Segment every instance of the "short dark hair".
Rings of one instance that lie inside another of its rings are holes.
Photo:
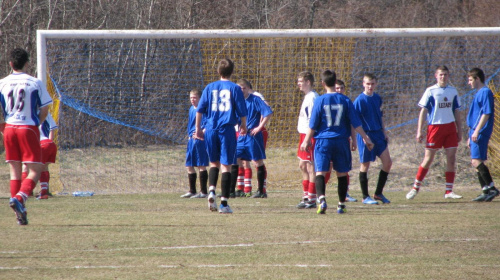
[[[23,69],[26,64],[29,60],[29,55],[24,49],[20,48],[16,48],[11,51],[10,56],[10,62],[12,62],[12,68],[15,70],[19,70]]]
[[[337,79],[335,83],[336,85],[340,85],[345,87],[345,84],[343,80]]]
[[[324,70],[321,75],[321,79],[325,84],[328,87],[334,87],[336,82],[336,73],[332,70]]]
[[[194,90],[193,88],[190,92],[190,96],[191,94],[195,94],[199,97],[201,97],[202,93],[202,91],[200,89],[196,88]]]
[[[219,75],[225,78],[229,78],[232,74],[234,69],[234,65],[233,61],[228,58],[226,58],[219,61],[217,72],[218,70]]]
[[[442,66],[438,66],[436,69],[436,73],[438,70],[445,71],[449,72],[449,70],[447,66],[443,65],[440,65]]]
[[[238,84],[243,84],[250,89],[252,89],[252,85],[251,84],[247,79],[242,78],[238,80],[237,83]]]
[[[368,79],[377,81],[377,77],[372,73],[365,73],[363,77],[363,79],[365,78],[369,78]]]
[[[298,74],[298,78],[302,78],[305,81],[310,81],[311,85],[315,84],[314,83],[314,76],[311,72],[307,71],[303,71]]]
[[[483,83],[485,82],[485,75],[482,69],[478,68],[473,68],[467,72],[468,77],[473,77],[471,78],[475,79],[479,78],[482,84]]]

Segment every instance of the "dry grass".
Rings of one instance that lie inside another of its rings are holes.
[[[497,219],[500,201],[489,203],[473,203],[468,200],[477,193],[461,190],[467,199],[456,201],[444,201],[441,191],[424,191],[413,201],[407,201],[402,190],[386,193],[392,201],[391,205],[368,206],[358,203],[348,203],[348,214],[339,215],[334,212],[336,194],[331,186],[328,190],[330,208],[326,215],[317,215],[314,210],[299,210],[295,208],[300,192],[271,192],[268,199],[237,199],[229,201],[235,212],[232,216],[212,213],[207,209],[206,200],[178,198],[178,194],[155,194],[99,195],[88,198],[60,196],[44,201],[28,201],[30,225],[23,227],[16,225],[14,215],[7,205],[7,197],[0,198],[0,225],[2,229],[0,279],[185,279],[384,279],[497,279],[499,253],[498,248],[500,224]],[[353,196],[359,196],[360,192],[352,191]]]

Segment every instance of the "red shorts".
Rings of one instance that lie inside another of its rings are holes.
[[[311,145],[307,151],[302,151],[301,152],[300,147],[306,135],[301,133],[300,135],[299,146],[297,154],[297,156],[300,160],[305,161],[313,162],[314,160],[314,152],[315,140],[313,137],[311,140]]]
[[[454,148],[458,147],[458,138],[457,129],[455,123],[452,123],[436,125],[428,125],[426,149]]]
[[[267,129],[264,126],[264,129],[262,130],[264,145],[264,150],[267,147],[268,133]]]
[[[57,152],[57,147],[55,143],[51,140],[47,139],[40,141],[40,143],[42,151],[42,163],[46,164],[49,163],[55,163]]]
[[[42,155],[40,143],[40,133],[37,126],[23,125],[13,125],[7,124],[4,131],[4,143],[6,154],[6,162],[13,161],[19,161],[25,163],[42,163]]]

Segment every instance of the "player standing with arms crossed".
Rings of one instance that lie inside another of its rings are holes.
[[[351,133],[351,125],[361,136],[369,151],[373,148],[373,144],[362,128],[360,119],[352,103],[349,98],[342,94],[334,92],[336,77],[335,71],[326,70],[321,74],[322,84],[327,93],[316,99],[312,112],[308,131],[300,147],[301,151],[305,151],[309,149],[313,135],[316,140],[314,148],[314,160],[316,172],[315,180],[319,203],[317,214],[325,214],[327,207],[325,192],[326,190],[325,175],[330,169],[330,163],[333,162],[333,169],[336,171],[338,180],[338,191],[339,203],[337,209],[337,213],[342,214],[346,212],[345,204],[348,185],[347,173],[351,170],[352,164],[352,158],[349,140]]]
[[[220,80],[208,84],[204,90],[197,109],[196,120],[196,138],[205,140],[210,162],[209,177],[209,189],[208,202],[210,211],[217,211],[216,197],[215,190],[218,178],[219,166],[221,170],[221,204],[219,210],[220,213],[233,213],[232,209],[228,205],[227,201],[230,195],[231,174],[230,171],[231,165],[236,164],[236,132],[234,128],[239,117],[241,121],[239,132],[240,136],[246,135],[247,131],[246,121],[247,111],[243,94],[240,87],[229,80],[234,70],[234,63],[229,59],[222,59],[218,65],[217,71],[220,76]],[[206,118],[205,134],[204,135],[201,126],[203,114]]]
[[[11,197],[9,204],[16,214],[19,225],[28,225],[27,212],[25,206],[28,196],[35,187],[43,169],[40,139],[39,124],[44,122],[49,110],[48,106],[53,102],[46,88],[40,80],[23,72],[29,60],[29,55],[24,49],[16,48],[10,54],[9,64],[13,72],[0,81],[0,102],[2,107],[5,124],[4,133],[5,156],[10,168],[10,187]],[[23,162],[27,166],[29,173],[26,179],[22,180],[22,166]]]
[[[427,88],[418,104],[422,108],[419,115],[418,125],[416,138],[418,143],[422,143],[423,139],[423,128],[426,115],[428,123],[425,154],[422,162],[419,167],[413,187],[406,196],[407,199],[413,199],[418,193],[422,183],[438,150],[444,147],[447,161],[445,176],[446,185],[444,199],[459,199],[463,197],[453,192],[453,187],[455,175],[455,165],[457,148],[460,141],[462,133],[461,128],[461,119],[459,109],[461,107],[458,93],[455,87],[448,85],[449,79],[449,69],[445,66],[438,66],[435,72],[436,84]]]
[[[189,111],[187,130],[188,134],[188,140],[186,152],[186,158],[185,165],[188,173],[189,191],[180,198],[207,198],[207,187],[208,173],[206,169],[208,165],[209,161],[208,155],[206,150],[206,146],[204,141],[194,138],[194,134],[196,129],[196,111],[202,92],[197,89],[191,90],[189,95],[191,104]],[[200,192],[196,193],[196,186],[197,174],[195,168],[196,166],[199,170],[200,188]],[[204,121],[202,118],[202,130],[204,126]]]
[[[388,175],[392,166],[392,160],[389,152],[388,145],[389,139],[386,133],[382,118],[383,114],[381,109],[382,103],[382,99],[375,91],[377,83],[377,78],[372,74],[364,74],[363,81],[364,92],[359,95],[354,102],[354,106],[359,113],[363,128],[375,146],[373,150],[369,149],[362,140],[360,135],[357,136],[358,151],[360,159],[360,171],[359,176],[360,184],[363,195],[363,204],[379,204],[376,200],[380,200],[385,204],[391,202],[382,193],[386,183]],[[378,156],[382,163],[382,167],[380,171],[376,189],[373,200],[369,195],[368,188],[368,178],[367,174],[370,166],[370,162],[375,161]]]
[[[312,111],[315,99],[320,95],[313,90],[314,78],[313,74],[307,71],[305,71],[298,74],[298,78],[297,83],[299,90],[305,94],[305,96],[300,110],[297,129],[300,135],[297,156],[299,159],[299,165],[302,175],[303,198],[297,206],[298,209],[309,208],[316,208],[316,190],[315,181],[314,158],[313,151],[314,153],[314,145],[315,141],[313,137],[310,148],[305,150],[301,150],[301,146],[309,128],[310,115]]]
[[[468,143],[471,153],[471,162],[474,168],[476,168],[479,181],[483,192],[472,201],[483,201],[488,202],[493,200],[500,192],[495,186],[491,175],[488,168],[484,163],[487,159],[488,143],[493,131],[494,119],[494,97],[492,91],[484,84],[485,80],[484,72],[478,68],[474,68],[467,72],[468,78],[468,83],[472,88],[477,90],[470,108],[467,118],[467,123],[470,129],[469,132]]]

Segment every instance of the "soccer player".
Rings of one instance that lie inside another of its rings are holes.
[[[423,128],[426,116],[428,122],[425,153],[424,158],[418,169],[413,187],[406,196],[407,199],[413,199],[419,192],[421,185],[438,150],[444,147],[447,161],[445,176],[445,199],[459,199],[463,197],[453,192],[453,187],[455,175],[455,165],[457,148],[460,141],[462,133],[461,128],[461,119],[459,110],[461,105],[458,93],[455,87],[449,85],[449,69],[445,66],[438,66],[435,72],[436,84],[426,89],[418,104],[421,108],[419,116],[416,140],[421,144],[423,140]]]
[[[364,92],[359,95],[354,102],[354,106],[360,115],[363,128],[374,144],[374,149],[370,150],[361,139],[361,134],[357,136],[358,151],[360,159],[360,170],[359,177],[363,198],[362,202],[365,204],[379,204],[376,200],[380,200],[385,204],[391,202],[382,194],[392,165],[392,160],[389,152],[388,145],[389,139],[386,133],[382,118],[383,114],[381,109],[382,103],[382,99],[375,91],[377,84],[377,78],[372,74],[364,74],[363,81]],[[370,162],[374,161],[378,156],[382,163],[382,167],[380,171],[376,189],[373,200],[368,193],[368,171],[370,166]]]
[[[210,211],[217,211],[216,197],[215,190],[218,178],[219,168],[221,169],[221,204],[219,210],[220,213],[233,213],[227,201],[230,195],[230,187],[231,179],[230,166],[236,164],[236,132],[234,128],[239,117],[240,121],[239,132],[240,137],[246,135],[247,131],[246,121],[247,111],[244,97],[240,87],[229,80],[234,70],[234,63],[229,59],[222,59],[218,65],[217,71],[220,76],[220,80],[208,84],[203,91],[202,96],[198,104],[196,116],[196,127],[195,136],[199,139],[205,139],[210,162],[209,177],[209,188],[208,203]],[[204,134],[201,127],[203,115],[206,117],[205,132]]]
[[[230,196],[239,197],[245,197],[260,198],[267,195],[266,189],[267,181],[267,171],[264,164],[263,166],[265,176],[264,180],[263,191],[252,195],[252,178],[253,174],[250,161],[238,158],[237,163],[239,164],[231,166],[231,192]],[[250,82],[245,79],[239,79],[237,83],[246,97],[250,94],[260,98],[267,106],[269,105],[262,94],[254,91]],[[269,120],[265,120],[264,126],[259,129],[263,137],[263,147],[265,152],[265,150],[268,137],[268,133],[265,126]],[[249,123],[250,112],[249,112],[249,117],[247,117],[247,127],[250,129]],[[260,122],[264,122],[264,117],[261,116]],[[238,190],[236,190],[236,185],[238,186]],[[248,110],[248,103],[247,108]]]
[[[250,197],[255,198],[267,198],[267,194],[265,186],[265,181],[267,177],[267,173],[264,163],[264,159],[266,158],[264,142],[264,137],[262,131],[271,118],[272,112],[271,108],[259,97],[253,94],[244,87],[241,87],[244,95],[248,113],[247,118],[247,127],[248,131],[247,135],[239,135],[237,143],[237,157],[239,161],[241,161],[245,171],[245,175],[247,175],[247,170],[250,170],[250,177],[245,176],[245,193],[251,193],[251,173],[250,160],[254,163],[257,171],[258,191]]]
[[[57,145],[53,142],[54,138],[54,132],[58,127],[50,113],[48,113],[46,118],[44,122],[39,125],[40,137],[40,144],[42,152],[42,158],[43,168],[40,177],[40,184],[41,190],[36,199],[48,199],[49,196],[51,196],[49,189],[50,174],[49,169],[49,164],[54,163],[56,159],[57,153]],[[23,164],[22,181],[28,176],[28,172],[26,164]]]
[[[208,175],[207,168],[209,161],[208,155],[206,150],[205,141],[193,138],[196,128],[196,111],[202,92],[198,89],[192,89],[189,94],[190,101],[192,105],[189,110],[189,116],[187,128],[188,138],[186,153],[186,159],[185,164],[188,174],[189,188],[189,192],[181,196],[181,198],[206,198],[208,194],[207,189],[207,185]],[[198,168],[200,180],[200,192],[197,194],[196,187],[197,173],[194,167]],[[204,126],[204,121],[202,117],[202,130]]]
[[[301,201],[296,207],[300,209],[307,208],[316,208],[316,191],[315,182],[314,159],[313,153],[315,140],[314,138],[312,139],[311,148],[306,150],[301,150],[301,146],[309,128],[310,115],[312,111],[315,99],[320,96],[313,90],[314,80],[313,74],[307,71],[305,71],[298,74],[298,78],[297,83],[300,91],[305,94],[305,96],[300,110],[297,129],[300,135],[297,156],[299,159],[299,167],[301,171],[302,177],[303,196]]]
[[[485,85],[485,74],[480,68],[474,68],[467,72],[468,78],[468,83],[472,89],[477,90],[470,108],[467,118],[467,124],[469,128],[468,146],[470,147],[471,155],[471,162],[474,168],[476,168],[479,181],[483,192],[472,201],[484,201],[488,202],[493,200],[500,192],[496,189],[491,175],[488,168],[484,163],[487,159],[488,143],[493,131],[494,119],[494,99],[492,91]]]
[[[10,188],[11,196],[9,204],[16,214],[18,225],[28,225],[27,213],[25,205],[29,195],[35,187],[43,169],[39,125],[44,122],[49,110],[48,106],[53,102],[43,82],[23,72],[29,60],[29,55],[24,49],[16,48],[10,52],[9,64],[13,72],[0,81],[0,102],[2,107],[5,124],[4,135],[5,156],[10,168]],[[22,180],[22,166],[23,162],[27,166],[29,173],[26,179]]]
[[[313,136],[316,140],[314,148],[314,159],[316,174],[315,180],[319,203],[317,213],[320,214],[325,214],[327,207],[325,191],[326,192],[325,175],[329,170],[331,161],[333,164],[333,168],[336,172],[338,181],[338,192],[339,202],[337,208],[337,213],[342,214],[346,212],[345,204],[348,185],[347,173],[349,172],[352,166],[352,158],[349,141],[351,133],[351,125],[357,131],[369,150],[373,149],[373,144],[370,139],[364,131],[358,115],[350,99],[344,95],[334,91],[336,78],[336,73],[330,70],[326,70],[321,74],[322,84],[327,93],[316,99],[311,115],[308,131],[300,147],[302,151],[308,150],[311,146],[311,140]]]
[[[351,127],[351,135],[349,139],[351,151],[356,151],[357,147],[357,145],[356,132],[352,126]],[[335,92],[345,95],[345,84],[343,80],[337,79],[335,83]],[[346,194],[346,202],[357,202],[357,199],[349,195],[348,191]],[[330,176],[330,172],[325,175],[326,184],[327,184]],[[348,182],[348,187],[350,184],[350,176],[348,172],[347,176]],[[331,170],[333,168],[333,164],[332,163],[332,167]]]

